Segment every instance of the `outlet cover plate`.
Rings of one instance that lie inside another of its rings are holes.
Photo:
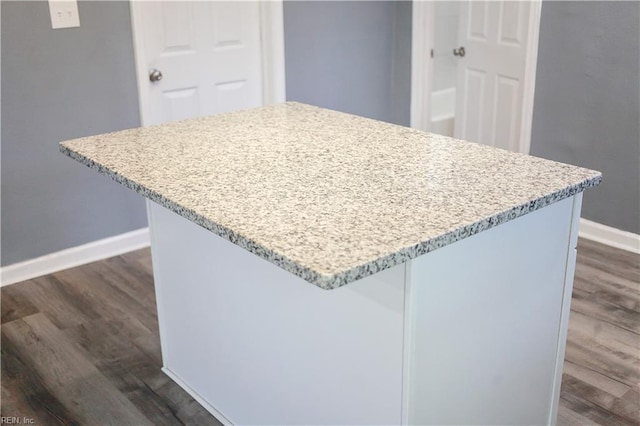
[[[49,5],[52,29],[80,27],[78,8],[77,0],[49,0]]]

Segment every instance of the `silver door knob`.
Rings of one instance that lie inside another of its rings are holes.
[[[465,53],[465,48],[462,46],[458,48],[454,48],[453,51],[454,56],[457,56],[464,57],[466,52]]]
[[[156,82],[162,80],[163,77],[162,72],[156,69],[152,69],[149,74],[149,80],[152,82]]]

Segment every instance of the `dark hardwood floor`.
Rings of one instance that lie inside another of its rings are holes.
[[[586,240],[579,240],[578,255],[562,384],[558,424],[575,425],[599,424],[604,425],[640,425],[640,255],[614,249]]]
[[[161,360],[150,253],[146,249],[2,288],[1,298],[2,317],[2,390],[1,415],[34,418],[34,424],[95,425],[206,425],[219,424],[212,416],[160,370]]]
[[[160,371],[161,361],[150,254],[146,249],[6,287],[1,290],[2,351],[1,415],[31,419],[38,425],[64,424],[93,425],[169,425],[178,424],[202,425],[219,424],[201,406]],[[565,425],[640,425],[640,256],[580,240],[563,380],[558,423]]]

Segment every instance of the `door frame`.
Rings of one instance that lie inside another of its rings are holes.
[[[426,131],[430,130],[432,80],[433,76],[433,61],[431,57],[431,50],[435,42],[434,27],[435,10],[433,1],[413,1],[412,10],[412,49],[411,94],[411,127]],[[526,48],[525,71],[523,91],[522,112],[520,135],[519,152],[529,154],[530,150],[535,89],[540,23],[542,0],[527,0],[531,3],[528,31],[528,40]]]
[[[268,1],[259,1],[260,27],[260,44],[262,56],[262,91],[263,105],[284,102],[286,98],[285,75],[284,30],[283,5],[283,0],[270,0]],[[142,18],[141,1],[137,0],[129,0],[130,8],[133,45],[139,105],[140,122],[143,127],[148,121],[147,112],[145,107],[149,101],[148,91],[142,89],[148,84],[148,66],[145,61],[145,49],[142,32],[143,24]]]

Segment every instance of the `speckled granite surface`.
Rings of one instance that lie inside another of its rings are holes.
[[[230,241],[312,283],[326,289],[335,288],[416,257],[525,214],[599,184],[602,175],[598,172],[393,125],[297,103],[285,104],[66,141],[60,147],[62,152]]]

